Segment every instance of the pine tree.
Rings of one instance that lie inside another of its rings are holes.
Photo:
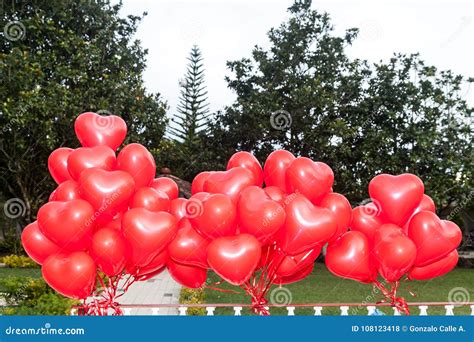
[[[209,113],[206,88],[204,82],[204,69],[202,61],[203,59],[199,48],[195,45],[191,50],[190,56],[188,58],[189,63],[187,69],[184,79],[180,81],[180,94],[179,103],[177,109],[177,115],[171,120],[176,124],[169,129],[175,139],[183,144],[183,147],[193,150],[199,142],[199,133],[206,129]]]

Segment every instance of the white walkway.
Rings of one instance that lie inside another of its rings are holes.
[[[165,271],[153,278],[143,281],[136,282],[131,285],[128,290],[123,296],[119,298],[118,302],[122,304],[131,304],[135,305],[146,304],[179,304],[179,295],[181,286],[172,279],[166,269]],[[130,313],[132,315],[152,315],[152,308],[133,308]],[[160,315],[177,315],[179,311],[175,308],[160,308],[157,314]]]

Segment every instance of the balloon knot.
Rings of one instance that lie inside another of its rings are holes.
[[[270,314],[269,310],[264,306],[269,302],[263,297],[252,297],[252,309],[255,314],[263,316],[269,316]]]

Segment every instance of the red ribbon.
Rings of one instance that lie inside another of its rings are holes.
[[[252,311],[258,315],[266,316],[270,315],[270,311],[264,307],[268,302],[265,297],[271,287],[272,283],[276,278],[276,271],[285,258],[285,254],[274,245],[274,253],[270,253],[273,257],[269,258],[269,252],[266,257],[266,265],[261,269],[260,273],[254,273],[250,279],[245,283],[240,286],[251,298]]]
[[[124,283],[124,292],[117,295],[118,283],[122,279],[122,275],[117,275],[117,276],[108,278],[108,284],[106,285],[103,278],[99,275],[98,280],[101,286],[95,293],[95,295],[102,298],[96,298],[89,302],[83,301],[82,305],[78,307],[78,315],[104,316],[109,314],[109,309],[113,309],[112,315],[116,316],[119,315],[123,315],[123,312],[117,299],[122,296],[135,281],[136,279],[130,275]]]
[[[397,297],[397,291],[399,286],[399,282],[397,281],[393,283],[391,289],[389,290],[382,284],[378,281],[376,279],[373,283],[382,293],[386,298],[376,303],[377,304],[381,303],[388,302],[400,312],[402,312],[406,315],[410,315],[409,307],[406,301],[403,297]]]

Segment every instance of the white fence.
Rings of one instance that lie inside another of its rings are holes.
[[[298,309],[309,308],[314,312],[314,316],[320,316],[325,314],[325,309],[330,308],[338,308],[340,316],[354,315],[372,315],[376,314],[376,309],[380,307],[389,307],[391,304],[383,303],[376,305],[353,303],[321,303],[317,304],[297,304],[285,306],[279,305],[269,305],[265,307],[271,314],[273,308],[286,308],[286,312],[288,316],[294,316]],[[149,315],[161,315],[160,309],[165,309],[168,316],[170,309],[175,309],[176,314],[182,316],[186,316],[188,308],[205,308],[207,316],[214,316],[216,308],[232,308],[234,316],[241,316],[244,307],[250,308],[250,305],[236,304],[161,304],[127,305],[120,305],[124,315],[133,315],[132,310],[138,309],[147,311],[140,314]],[[418,307],[420,316],[425,316],[430,314],[430,308],[439,307],[443,308],[444,314],[447,316],[455,315],[456,311],[461,307],[470,307],[470,316],[474,316],[474,302],[462,303],[434,302],[420,303],[408,303],[409,309]],[[394,307],[392,307],[393,315],[397,316],[402,314]],[[71,309],[71,315],[77,315],[77,308]]]

